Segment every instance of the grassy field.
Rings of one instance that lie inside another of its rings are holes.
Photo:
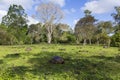
[[[104,48],[101,46],[90,46],[70,45],[66,45],[50,44],[52,45],[45,44],[42,44],[38,45],[26,45],[6,46],[0,46],[0,80],[120,80],[120,49],[119,51],[118,48],[109,47],[111,48]],[[49,63],[49,60],[54,56],[60,56],[64,58],[65,62],[65,64],[53,64]]]

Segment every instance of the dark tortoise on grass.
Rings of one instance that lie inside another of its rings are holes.
[[[55,64],[64,64],[65,63],[63,58],[59,56],[55,56],[48,62]]]

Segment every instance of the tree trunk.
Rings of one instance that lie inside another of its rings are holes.
[[[99,47],[99,39],[97,37],[97,44]]]
[[[97,44],[99,47],[99,40],[97,40]]]
[[[77,37],[76,42],[78,45],[79,43],[79,39]]]
[[[111,40],[109,38],[108,43],[108,47],[110,47]]]
[[[47,36],[47,40],[49,44],[51,43],[52,37],[51,33],[48,33]]]
[[[86,45],[86,39],[84,39],[83,45]]]
[[[91,46],[92,41],[91,43],[91,39],[89,39],[89,43]]]

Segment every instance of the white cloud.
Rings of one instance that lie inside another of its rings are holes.
[[[80,19],[75,19],[73,22],[74,25],[76,25],[79,20]]]
[[[3,10],[0,10],[0,15],[3,16],[7,14],[7,11]]]
[[[2,20],[2,17],[6,15],[7,13],[8,12],[4,10],[0,10],[0,24]]]
[[[77,11],[73,8],[71,8],[71,12],[73,13]]]
[[[63,10],[64,12],[64,14],[68,14],[75,13],[77,11],[73,8],[69,9],[65,9]]]
[[[68,14],[72,13],[67,9],[64,9],[63,11],[65,15]]]
[[[87,2],[86,2],[84,6],[84,7],[81,8],[82,10],[86,10],[87,9],[91,11],[93,12],[91,13],[102,14],[100,13],[105,13],[113,11],[115,6],[120,6],[120,0],[95,0]]]
[[[28,25],[33,24],[39,23],[40,22],[35,19],[29,16],[28,17],[28,21],[29,19]]]
[[[65,0],[47,0],[49,1],[59,5],[62,7],[65,5]]]
[[[32,9],[33,5],[37,3],[39,1],[27,0],[0,0],[0,9],[4,10],[8,10],[9,6],[12,4],[22,5],[24,9],[28,10]]]

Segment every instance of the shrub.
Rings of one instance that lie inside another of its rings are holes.
[[[111,38],[111,46],[118,47],[120,46],[120,33],[118,33],[114,34]]]

